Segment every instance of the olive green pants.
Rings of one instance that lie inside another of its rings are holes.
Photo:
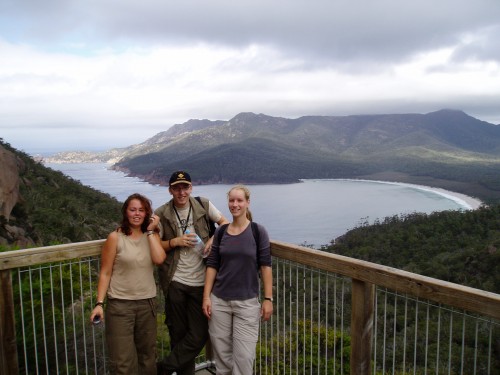
[[[129,375],[134,374],[156,374],[156,343],[157,333],[156,310],[156,298],[137,300],[108,299],[105,315],[105,332],[107,345],[108,361],[108,367],[110,374],[125,374]]]

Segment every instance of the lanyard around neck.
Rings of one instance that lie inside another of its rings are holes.
[[[184,234],[187,228],[189,222],[191,211],[191,204],[189,201],[189,209],[188,213],[187,218],[184,225],[183,226],[182,221],[176,208],[175,205],[173,207],[178,220],[182,230],[183,235]]]

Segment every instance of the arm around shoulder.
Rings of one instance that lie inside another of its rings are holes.
[[[219,220],[220,221],[217,221],[218,226],[225,225],[223,224],[228,224],[230,223],[226,217],[225,219],[225,216],[221,214],[221,216]]]

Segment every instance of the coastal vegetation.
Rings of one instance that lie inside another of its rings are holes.
[[[105,238],[109,232],[116,228],[121,217],[120,211],[121,205],[117,200],[109,195],[84,185],[79,182],[45,166],[25,153],[14,149],[8,143],[0,143],[7,150],[14,153],[18,161],[19,169],[19,190],[20,198],[13,207],[8,220],[5,216],[0,216],[0,238],[4,239],[0,251],[19,247],[19,238],[12,234],[12,228],[18,228],[17,233],[22,233],[22,237],[26,239],[23,243],[33,246],[46,246],[55,244],[86,241]]]
[[[364,223],[336,239],[332,245],[322,248],[326,251],[376,263],[439,279],[500,294],[500,205],[496,204],[469,211],[446,211],[429,214],[417,213],[387,217],[372,224]]]

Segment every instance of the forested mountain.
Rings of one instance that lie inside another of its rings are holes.
[[[2,170],[0,174],[0,206],[2,210],[0,214],[0,251],[10,248],[22,248],[32,246],[45,246],[55,244],[85,241],[105,238],[109,232],[116,228],[121,217],[121,204],[109,195],[83,185],[79,182],[47,167],[26,154],[14,149],[0,139],[0,160],[2,164]]]
[[[500,293],[500,204],[488,207],[482,207],[473,211],[447,211],[428,214],[418,213],[401,216],[388,217],[371,225],[363,224],[335,240],[334,244],[323,250],[392,267],[451,282],[493,292]]]
[[[183,124],[178,124],[140,144],[123,149],[116,149],[100,154],[100,160],[118,161],[114,167],[153,183],[166,184],[171,172],[178,169],[188,169],[196,183],[287,183],[306,178],[353,178],[374,179],[421,184],[452,190],[477,197],[488,203],[500,202],[500,127],[474,118],[460,111],[442,110],[426,114],[366,115],[348,116],[308,116],[292,119],[267,116],[262,114],[242,113],[227,121],[190,120]],[[58,160],[76,158],[75,154],[57,155]]]

